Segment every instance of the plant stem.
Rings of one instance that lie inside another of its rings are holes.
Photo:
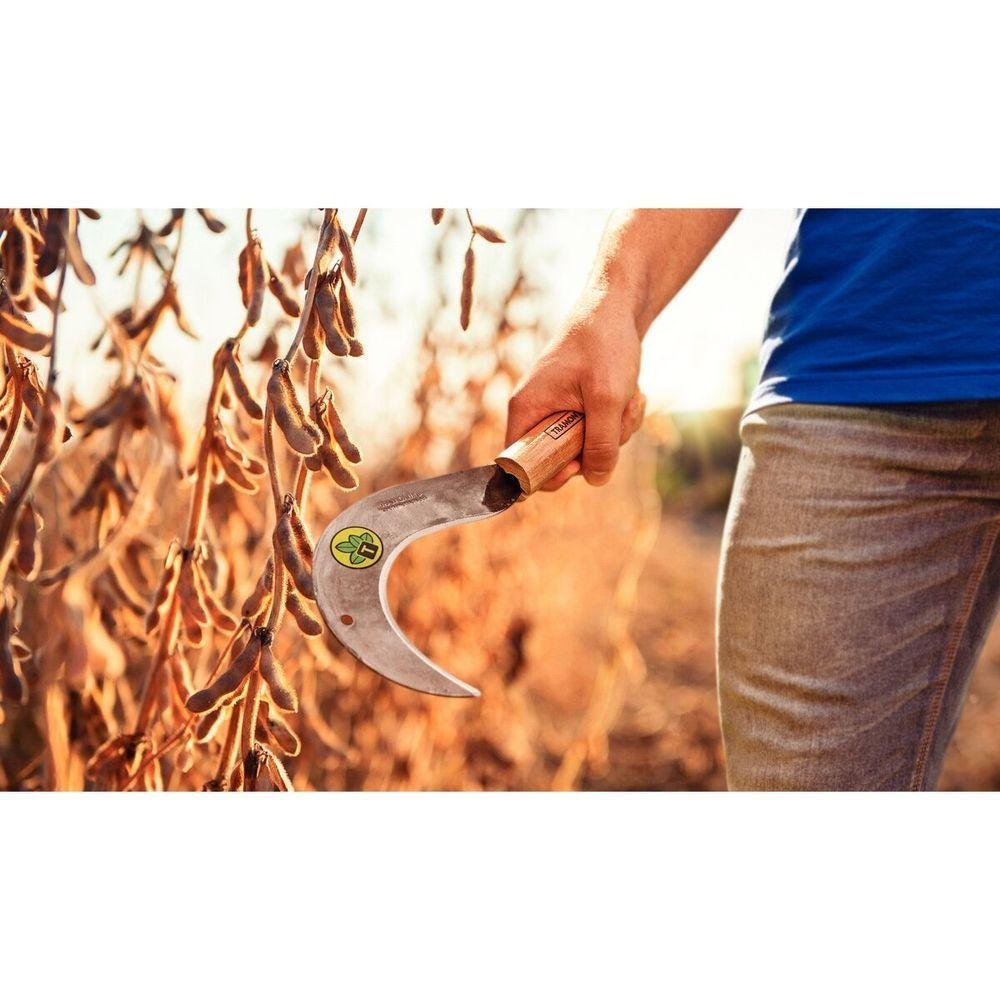
[[[325,208],[313,264],[306,289],[305,300],[299,317],[299,321],[295,336],[285,355],[285,360],[290,363],[300,345],[307,327],[312,310],[319,278],[319,265],[322,255],[327,235],[335,214],[335,210]]]
[[[166,276],[166,285],[172,282],[183,238],[186,218],[186,213],[180,217],[177,227],[177,238],[171,263],[169,270]]]
[[[3,440],[0,444],[0,473],[8,458],[18,430],[20,426],[21,414],[23,406],[22,395],[20,386],[17,356],[12,348],[5,346],[4,355],[9,373],[9,377],[14,387],[14,399],[11,411],[8,417],[8,423]]]
[[[27,497],[42,459],[43,447],[47,444],[43,440],[41,432],[45,417],[41,417],[36,431],[34,445],[30,461],[17,485],[12,489],[0,510],[0,582],[5,581],[13,553],[10,543],[19,508]],[[61,254],[60,274],[53,309],[50,356],[50,363],[46,381],[45,406],[50,416],[54,408],[55,394],[58,322],[67,271],[68,259],[63,246]]]

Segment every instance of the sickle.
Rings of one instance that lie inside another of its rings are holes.
[[[344,510],[321,534],[314,553],[313,573],[317,604],[329,628],[351,654],[387,679],[423,693],[456,697],[477,696],[479,691],[436,665],[407,639],[393,617],[387,602],[388,575],[395,558],[414,539],[451,526],[495,516],[508,509],[522,494],[530,495],[581,453],[584,436],[584,419],[580,413],[569,411],[548,417],[500,455],[495,464],[385,489],[369,496]]]

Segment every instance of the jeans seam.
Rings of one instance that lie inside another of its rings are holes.
[[[932,688],[931,697],[916,757],[909,787],[912,792],[920,790],[924,779],[928,757],[937,730],[945,694],[957,659],[958,650],[968,625],[974,603],[1000,530],[1000,522],[987,533],[969,579],[963,598],[955,628],[946,648],[941,668]]]

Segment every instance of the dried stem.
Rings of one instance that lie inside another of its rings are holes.
[[[0,512],[0,582],[5,581],[13,553],[10,544],[11,538],[20,506],[28,496],[36,474],[43,461],[43,452],[47,444],[42,430],[45,418],[39,420],[30,461],[17,484],[8,495]],[[68,260],[64,248],[61,253],[60,269],[57,290],[53,305],[53,314],[51,334],[50,363],[46,381],[45,405],[47,413],[51,417],[55,404],[55,394],[58,323],[67,271]]]
[[[173,281],[176,265],[178,260],[184,233],[185,222],[187,217],[186,213],[180,217],[177,226],[177,238],[170,266],[166,276],[165,283],[169,285]]]
[[[336,210],[325,209],[310,277],[296,335],[285,356],[285,361],[290,363],[299,347],[310,317],[319,278],[319,267],[329,228],[335,222]],[[278,473],[274,444],[273,411],[268,399],[265,415],[264,439],[266,463],[268,470],[276,521],[281,517],[284,498]],[[288,584],[285,568],[276,550],[273,554],[274,564],[274,577],[269,613],[265,627],[272,637],[279,631],[284,613]],[[255,730],[259,708],[259,672],[255,671],[252,679],[257,686],[251,685],[247,698],[249,709],[245,717],[241,747],[244,755],[249,749],[249,742]],[[300,458],[296,472],[294,498],[297,505],[301,508],[310,479],[310,472]],[[309,398],[311,404],[318,396],[320,361],[310,360],[308,370]],[[352,231],[352,242],[360,234],[367,210],[360,209]]]
[[[17,357],[15,351],[5,344],[4,353],[4,358],[9,374],[9,379],[14,383],[14,398],[11,412],[8,416],[8,424],[3,439],[0,443],[0,471],[1,473],[12,449],[12,446],[19,428],[23,403],[22,395],[18,379]]]
[[[206,405],[203,432],[196,467],[196,479],[189,510],[183,546],[185,554],[191,553],[200,540],[207,508],[208,496],[211,484],[210,466],[212,434],[221,398],[226,356],[221,350],[216,356],[211,387]],[[151,722],[158,682],[163,665],[175,649],[179,634],[180,618],[179,592],[175,586],[161,628],[160,639],[145,682],[134,731],[146,732]]]

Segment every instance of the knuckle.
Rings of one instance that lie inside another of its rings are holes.
[[[590,405],[605,409],[618,408],[623,409],[626,402],[626,394],[611,385],[605,384],[593,385],[588,392],[588,398]]]
[[[603,408],[612,406],[616,404],[618,400],[617,394],[610,388],[605,386],[601,386],[593,389],[588,393],[590,405]]]
[[[598,441],[586,447],[584,456],[585,464],[591,469],[608,470],[614,467],[618,453],[618,445],[612,442]]]

